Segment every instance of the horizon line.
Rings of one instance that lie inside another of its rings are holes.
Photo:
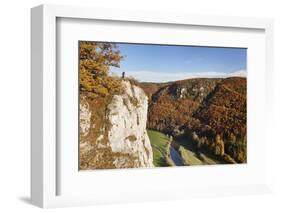
[[[126,73],[126,77],[130,77],[135,79],[139,81],[139,82],[156,83],[165,83],[178,81],[191,79],[200,78],[221,78],[238,77],[242,77],[247,78],[247,70],[243,69],[244,70],[240,70],[229,73],[219,72],[208,72],[188,73],[179,72],[171,73],[163,73],[159,74],[158,72],[148,71],[135,71],[129,72],[131,71],[124,72]],[[113,75],[120,74],[124,71],[119,70],[121,71],[110,73]]]

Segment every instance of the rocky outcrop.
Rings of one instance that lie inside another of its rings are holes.
[[[151,144],[146,131],[146,127],[148,106],[148,98],[141,88],[132,84],[128,81],[123,81],[124,93],[117,95],[113,95],[107,104],[108,99],[100,98],[91,99],[86,96],[88,95],[80,95],[80,169],[96,169],[125,168],[153,167],[153,156]]]

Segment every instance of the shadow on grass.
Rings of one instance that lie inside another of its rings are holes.
[[[203,162],[205,162],[205,161],[201,154],[203,154],[207,157],[215,161],[220,164],[229,164],[229,162],[225,161],[221,156],[217,156],[213,154],[208,150],[205,148],[198,148],[196,144],[191,138],[186,137],[178,137],[180,138],[176,138],[176,142],[183,146],[185,148],[194,153],[196,158],[197,158]]]

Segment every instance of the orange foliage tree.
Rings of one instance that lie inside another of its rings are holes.
[[[115,78],[108,76],[110,66],[118,67],[120,66],[120,62],[123,58],[115,43],[96,42],[82,41],[79,44],[79,57],[80,61],[79,65],[80,73],[80,90],[83,90],[95,93],[99,95],[105,96],[112,92],[120,91],[121,87],[120,82],[117,78]]]

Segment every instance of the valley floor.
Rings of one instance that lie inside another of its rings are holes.
[[[153,163],[155,167],[175,166],[204,165],[210,165],[227,163],[222,160],[217,158],[217,157],[207,153],[198,152],[191,144],[189,144],[185,141],[178,141],[174,140],[167,135],[158,131],[148,129],[147,132],[152,146],[153,152]]]

